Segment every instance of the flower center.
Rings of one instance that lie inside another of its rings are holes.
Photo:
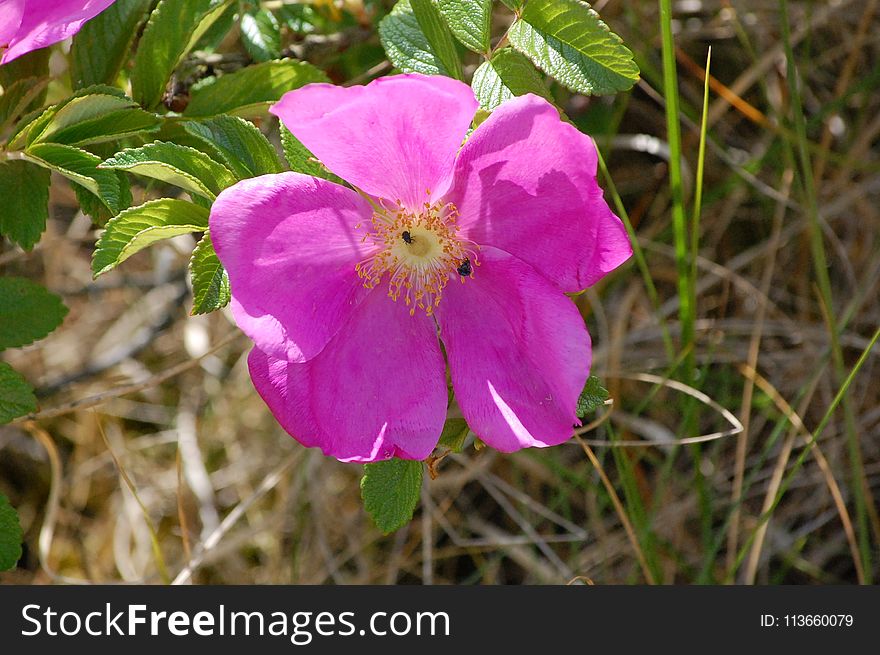
[[[458,236],[457,211],[452,203],[425,203],[419,211],[406,210],[398,201],[394,206],[382,199],[371,217],[371,224],[363,240],[378,245],[379,251],[355,266],[366,288],[375,288],[388,275],[388,296],[396,301],[402,296],[412,316],[419,307],[430,317],[440,303],[443,290],[453,276],[458,276],[462,283],[473,274],[473,268],[479,265],[478,254],[479,246]]]

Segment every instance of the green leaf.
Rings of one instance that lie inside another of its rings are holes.
[[[387,534],[400,528],[411,520],[416,506],[419,500],[423,473],[422,461],[406,460],[394,458],[386,461],[364,465],[364,476],[361,481],[361,494],[366,510],[383,533]]]
[[[142,22],[146,19],[152,0],[114,0],[116,1],[94,18],[86,22],[74,38],[70,52],[70,73],[72,85],[76,89],[99,83],[113,84],[128,56],[132,44]]]
[[[19,123],[9,139],[9,149],[20,149],[33,142],[39,137],[58,111],[70,102],[78,98],[93,94],[115,96],[129,101],[121,89],[104,85],[95,85],[78,90],[69,97],[54,105],[44,109],[40,108],[23,118]]]
[[[285,59],[256,64],[232,73],[203,80],[192,87],[190,101],[184,112],[185,116],[193,117],[210,116],[223,113],[230,113],[241,116],[255,116],[263,113],[286,92],[313,82],[328,82],[329,80],[323,71],[306,62]]]
[[[381,42],[390,61],[403,72],[455,76],[447,69],[442,60],[434,50],[422,29],[409,0],[399,0],[390,13],[381,20],[378,30]]]
[[[281,172],[283,167],[275,149],[258,128],[248,121],[238,117],[222,115],[196,121],[183,121],[183,127],[187,132],[218,152],[224,163],[239,179],[243,179],[260,175]]]
[[[108,209],[106,205],[93,194],[77,183],[72,186],[82,212],[90,217],[95,225],[102,226],[115,214]],[[120,204],[123,209],[132,205],[132,198],[129,181],[125,174],[119,171],[114,171],[121,190],[124,194]]]
[[[577,415],[581,417],[596,410],[603,405],[609,396],[609,392],[601,386],[600,380],[594,376],[589,376],[577,402]]]
[[[515,21],[508,32],[509,43],[527,56],[542,70],[573,91],[592,95],[609,94],[630,89],[638,79],[639,70],[633,59],[632,52],[624,46],[620,37],[613,33],[587,3],[576,0],[529,0],[519,19]]]
[[[8,423],[14,419],[37,411],[37,400],[31,387],[24,378],[7,363],[0,361],[0,425]]]
[[[51,136],[52,142],[79,146],[118,140],[126,137],[156,131],[161,124],[161,119],[156,115],[137,108],[119,111],[72,126]]]
[[[79,206],[82,213],[90,217],[93,224],[103,226],[113,215],[106,206],[94,195],[81,186],[74,184],[72,186]],[[127,204],[131,205],[131,198]],[[124,174],[117,172],[118,176]]]
[[[4,133],[9,126],[21,115],[26,111],[28,106],[45,90],[49,82],[49,78],[29,77],[17,80],[3,89],[3,94],[0,98],[0,134]]]
[[[114,95],[98,94],[91,94],[81,97],[75,98],[56,111],[40,133],[29,137],[29,143],[49,142],[79,145],[109,141],[156,129],[160,126],[161,120],[158,116],[142,110],[130,99]]]
[[[292,171],[323,178],[341,184],[342,180],[322,165],[314,156],[287,128],[282,125],[280,131],[283,150]]]
[[[231,0],[161,0],[151,15],[138,45],[131,76],[133,98],[144,107],[152,108],[160,102],[172,73],[198,40],[225,11]]]
[[[510,9],[514,11],[518,10],[522,7],[525,0],[501,0],[502,3]]]
[[[209,313],[226,306],[230,300],[230,289],[228,276],[214,250],[209,233],[207,231],[194,250],[189,265],[193,289],[194,304],[192,311],[192,315]]]
[[[3,206],[0,216],[0,233],[24,249],[29,250],[38,242],[42,233],[45,229],[48,216],[48,207],[50,174],[48,170],[23,160],[11,160],[0,164],[0,196]]]
[[[38,143],[28,147],[24,154],[27,159],[59,173],[94,194],[114,216],[127,206],[131,199],[130,192],[127,186],[114,171],[102,170],[97,167],[101,162],[101,158],[83,150],[68,145],[49,143]]]
[[[237,20],[240,7],[242,3],[233,1],[227,7],[189,50],[201,53],[209,54],[216,53],[223,43],[226,37],[232,30]]]
[[[449,27],[446,23],[432,0],[409,0],[413,13],[422,32],[425,36],[432,50],[450,76],[456,79],[462,80],[461,64],[455,48],[455,44]]]
[[[448,24],[455,37],[466,47],[476,52],[487,53],[491,50],[490,38],[491,32],[492,0],[436,0],[438,9]]]
[[[439,440],[438,445],[445,447],[456,453],[461,452],[465,439],[470,431],[467,423],[464,419],[456,418],[446,420]]]
[[[219,192],[235,183],[236,179],[230,170],[221,164],[214,161],[207,155],[196,149],[172,143],[158,141],[141,147],[123,150],[100,164],[100,169],[109,169],[124,170],[175,185],[191,193],[213,200]]]
[[[207,230],[209,210],[184,200],[161,198],[125,210],[108,222],[104,231],[98,241],[92,259],[92,269],[94,278],[112,269],[134,254],[158,241],[184,234]]]
[[[277,10],[279,20],[295,34],[307,34],[317,32],[324,32],[339,27],[340,23],[334,23],[315,6],[308,4],[282,4]]]
[[[90,216],[95,225],[103,226],[114,214],[97,197],[80,185],[74,184],[73,188],[82,212]],[[131,186],[127,175],[120,171],[113,171],[119,183],[121,192],[120,208],[128,208],[132,203]],[[92,153],[103,159],[114,153],[117,148],[111,144],[97,144],[92,147]]]
[[[46,124],[42,121],[46,113],[52,109],[38,108],[23,116],[15,125],[7,140],[7,150],[21,149],[26,143],[27,137],[38,122],[42,122],[42,127]]]
[[[50,77],[49,62],[50,50],[46,48],[41,48],[30,52],[10,62],[0,66],[0,86],[8,90],[16,81],[31,78],[47,79]],[[45,102],[46,88],[45,87],[33,98],[30,104],[25,107],[24,111],[28,111],[39,107]]]
[[[28,77],[49,77],[49,69],[48,65],[50,52],[44,48],[30,52],[7,63],[0,66],[0,86],[5,88],[9,86],[18,79],[22,79]]]
[[[131,99],[113,94],[90,94],[71,98],[62,104],[57,105],[51,113],[48,112],[42,128],[38,133],[34,132],[29,138],[28,143],[43,141],[50,141],[53,134],[76,124],[94,119],[119,110],[129,109],[138,106]]]
[[[280,57],[281,51],[281,45],[280,24],[272,13],[262,9],[248,11],[242,14],[240,21],[241,38],[246,50],[256,62],[266,62]]]
[[[50,292],[42,286],[25,278],[15,277],[1,277],[0,282],[0,307],[4,308],[0,316],[0,351],[7,348],[24,346],[43,338],[60,325],[68,311],[62,302],[60,297]]]
[[[58,111],[58,106],[52,106],[42,110],[38,110],[32,118],[28,116],[22,119],[13,134],[9,140],[9,149],[18,149],[31,143],[43,131],[54,115]]]
[[[541,75],[527,58],[512,48],[504,48],[495,53],[491,60],[481,64],[473,74],[471,86],[481,107],[488,111],[492,111],[502,103],[514,97],[529,93],[543,97],[552,103],[553,99],[545,86]]]
[[[0,494],[0,571],[10,570],[15,567],[22,555],[22,546],[23,534],[17,513],[5,495]],[[3,389],[3,365],[0,363],[0,389]],[[2,401],[0,401],[0,423],[2,423],[3,414]]]

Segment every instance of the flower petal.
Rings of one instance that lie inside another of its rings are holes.
[[[557,110],[545,100],[533,95],[524,95],[502,104],[473,134],[462,149],[456,162],[453,190],[446,197],[459,209],[461,233],[477,243],[491,245],[506,251],[529,263],[564,291],[573,292],[588,287],[629,258],[632,250],[622,223],[610,210],[596,181],[597,153],[591,139],[560,119]]]
[[[394,456],[406,459],[424,459],[431,453],[441,434],[447,410],[445,367],[434,325],[425,315],[410,316],[406,307],[389,299],[384,290],[377,289],[353,312],[343,328],[319,355],[306,363],[299,364],[273,358],[256,348],[251,351],[248,362],[254,385],[282,427],[305,446],[321,448],[324,454],[344,461],[365,462],[384,460]]]
[[[229,276],[232,295],[232,310],[238,325],[261,349],[273,357],[301,362],[316,356],[338,330],[355,307],[367,295],[354,266],[371,252],[354,229],[357,223],[370,221],[371,207],[354,192],[331,182],[296,173],[283,173],[244,180],[222,192],[212,206],[209,225],[214,247]]]
[[[374,196],[403,202],[410,209],[419,208],[428,199],[426,192],[430,189],[432,198],[440,198],[448,188],[455,156],[466,134],[478,106],[472,90],[461,82],[444,77],[412,74],[380,78],[365,86],[341,87],[325,84],[311,84],[287,93],[270,109],[303,144],[332,171],[353,185]]]
[[[25,0],[0,0],[0,47],[7,45],[15,36],[20,27],[24,11]]]
[[[502,251],[484,247],[480,265],[464,284],[450,283],[436,312],[446,350],[456,399],[471,429],[486,443],[503,452],[511,452],[525,447],[557,445],[570,438],[577,423],[576,404],[589,373],[591,356],[590,339],[582,318],[569,298],[526,263]]]
[[[8,43],[9,47],[0,60],[1,65],[27,53],[53,44],[75,35],[85,22],[96,16],[114,2],[114,0],[27,0],[25,11],[18,29]]]

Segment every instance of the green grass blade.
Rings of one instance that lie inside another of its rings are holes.
[[[787,0],[780,0],[781,32],[787,63],[787,78],[801,170],[801,179],[805,195],[810,228],[810,249],[822,303],[826,312],[835,382],[843,378],[844,363],[837,321],[834,314],[831,284],[818,207],[818,200],[810,157],[799,80],[799,74],[792,46]],[[866,492],[868,488],[852,406],[847,397],[843,397],[842,402],[852,478],[852,491],[855,503],[857,532],[864,570],[869,573],[868,583],[872,583],[871,548],[868,520]]]

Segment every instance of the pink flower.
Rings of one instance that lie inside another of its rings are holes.
[[[0,47],[9,46],[0,59],[0,64],[5,64],[27,53],[53,44],[75,35],[85,22],[96,16],[114,2],[114,0],[0,0]]]
[[[315,83],[286,94],[271,110],[315,156],[357,190],[295,172],[247,179],[223,191],[211,208],[211,238],[231,280],[233,317],[255,344],[248,360],[254,385],[282,426],[300,442],[344,461],[368,462],[390,458],[425,459],[437,444],[447,412],[446,362],[459,408],[473,431],[485,442],[503,452],[560,444],[572,435],[577,400],[590,368],[590,339],[581,316],[566,294],[590,286],[632,255],[625,230],[604,201],[596,180],[597,157],[592,140],[561,120],[555,108],[532,94],[504,103],[463,142],[478,106],[468,85],[448,78],[401,74],[350,88]]]

